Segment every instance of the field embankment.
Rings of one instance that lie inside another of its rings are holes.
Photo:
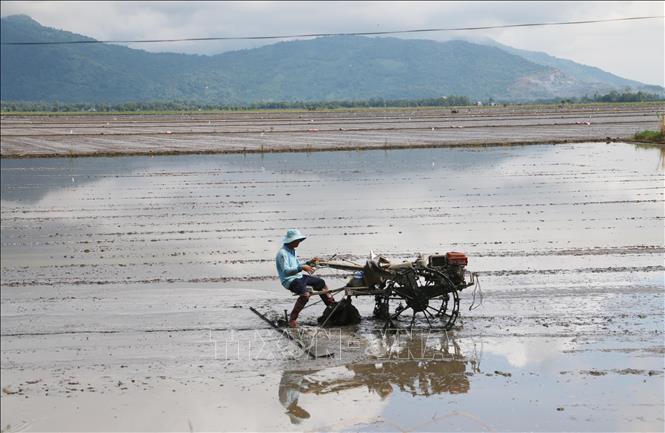
[[[386,149],[475,145],[535,144],[592,141],[611,141],[630,137],[640,131],[659,128],[658,113],[665,112],[665,103],[644,103],[640,104],[605,104],[575,105],[390,109],[311,111],[271,111],[167,114],[126,114],[32,115],[4,114],[0,120],[0,155],[4,158],[29,157],[210,153],[248,153],[369,149]]]

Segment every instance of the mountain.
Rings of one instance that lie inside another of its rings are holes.
[[[626,79],[605,71],[597,67],[580,64],[570,60],[558,58],[547,54],[543,52],[532,51],[514,48],[489,39],[483,44],[496,47],[511,54],[517,55],[527,60],[540,65],[555,68],[569,76],[572,76],[585,83],[594,84],[601,87],[611,86],[615,90],[630,89],[634,91],[641,91],[649,93],[662,93],[663,89],[661,86],[649,85],[641,83],[637,81]]]
[[[352,37],[348,36],[282,42],[253,49],[230,52],[212,56],[148,52],[110,44],[87,44],[22,46],[2,45],[0,64],[0,88],[2,100],[112,103],[179,100],[218,104],[239,104],[264,101],[300,101],[432,98],[447,95],[467,96],[473,99],[522,100],[579,96],[638,87],[642,84],[617,77],[602,70],[547,56],[506,47],[491,46],[462,41],[440,42],[391,38]],[[1,42],[93,40],[84,36],[42,26],[27,15],[2,17],[0,30]]]
[[[2,46],[0,57],[0,83],[1,99],[7,100],[59,101],[64,102],[117,102],[147,100],[165,97],[169,91],[172,98],[188,99],[187,84],[182,82],[183,69],[189,69],[207,60],[200,56],[184,56],[180,54],[153,54],[120,46],[101,44],[83,44],[78,45],[20,46]],[[3,18],[0,27],[0,38],[3,43],[14,41],[54,41],[93,40],[73,33],[43,27],[29,17],[21,15]],[[171,83],[176,76],[180,83]],[[175,85],[176,90],[170,90]]]

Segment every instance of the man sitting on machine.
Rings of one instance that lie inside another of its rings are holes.
[[[300,261],[295,250],[306,237],[302,235],[298,229],[289,229],[286,234],[282,242],[282,246],[276,256],[276,267],[281,283],[285,288],[298,295],[299,295],[290,314],[288,323],[291,328],[297,327],[297,319],[299,314],[309,300],[310,294],[308,286],[314,290],[324,292],[319,295],[328,307],[335,303],[333,298],[328,292],[328,287],[323,279],[310,275],[315,271],[311,264],[317,262],[317,257],[307,262]]]

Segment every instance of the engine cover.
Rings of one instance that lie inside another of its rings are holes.
[[[446,259],[448,264],[454,265],[465,266],[468,264],[468,259],[466,255],[464,253],[460,252],[448,252],[446,255]]]
[[[433,255],[429,256],[429,266],[436,267],[445,267],[450,265],[459,266],[466,266],[468,263],[468,258],[464,253],[460,252],[449,252],[444,255]]]

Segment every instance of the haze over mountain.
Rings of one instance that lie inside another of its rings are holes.
[[[498,44],[480,44],[457,40],[446,42],[389,38],[346,37],[329,37],[307,40],[283,42],[258,48],[207,56],[170,53],[152,53],[116,45],[87,44],[33,46],[2,46],[0,64],[0,88],[2,100],[107,103],[150,101],[194,101],[212,104],[239,104],[270,101],[300,101],[433,98],[448,95],[457,95],[482,100],[489,99],[519,101],[539,99],[577,97],[616,90],[642,91],[663,94],[665,89],[625,79],[596,68],[534,52],[520,50]],[[24,14],[2,18],[0,31],[2,42],[93,40],[73,33],[44,27]]]

